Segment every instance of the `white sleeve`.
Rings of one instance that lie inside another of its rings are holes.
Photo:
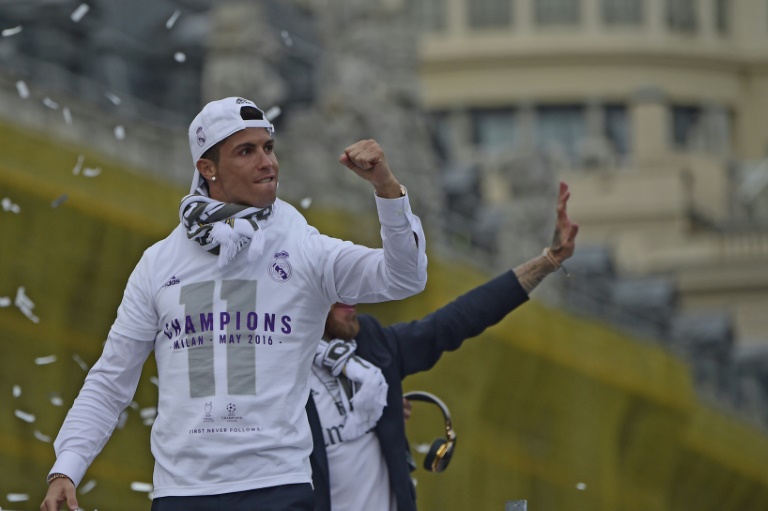
[[[425,236],[419,218],[411,212],[407,194],[402,198],[386,199],[376,196],[378,215],[381,225],[382,249],[374,249],[317,235],[321,244],[331,244],[323,248],[332,250],[321,268],[324,291],[332,302],[357,303],[370,303],[403,299],[423,291],[427,280],[427,258],[425,248]]]
[[[49,474],[56,472],[65,474],[71,478],[76,487],[80,483],[88,467],[96,456],[102,449],[114,430],[120,414],[130,403],[136,390],[143,365],[154,346],[154,342],[139,341],[111,333],[106,342],[101,356],[88,374],[81,390],[68,413],[54,443],[54,448],[57,458]]]

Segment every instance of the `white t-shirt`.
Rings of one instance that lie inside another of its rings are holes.
[[[244,249],[222,270],[214,257],[188,239],[182,226],[147,250],[130,277],[102,358],[92,369],[55,442],[57,460],[52,471],[68,474],[78,485],[86,469],[109,437],[119,414],[133,394],[148,350],[144,342],[153,343],[158,369],[159,391],[158,412],[150,438],[155,461],[154,497],[216,494],[312,481],[308,457],[313,445],[305,410],[310,366],[332,302],[357,303],[401,299],[421,291],[427,281],[423,231],[405,199],[376,199],[382,226],[383,249],[371,249],[321,235],[291,205],[277,200],[272,216],[264,223],[265,249],[259,260],[249,263]]]
[[[313,366],[310,378],[310,386],[321,423],[328,461],[331,503],[331,511],[396,511],[396,500],[391,490],[388,471],[380,443],[372,430],[353,440],[345,440],[344,432],[345,413],[349,413],[349,395],[344,396],[345,389],[341,384],[340,378],[334,378],[328,369]]]

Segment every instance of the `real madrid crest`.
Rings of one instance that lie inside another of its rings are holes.
[[[290,279],[292,275],[292,268],[288,260],[289,254],[285,251],[281,251],[274,254],[274,261],[270,264],[268,272],[271,278],[277,282],[284,282]]]

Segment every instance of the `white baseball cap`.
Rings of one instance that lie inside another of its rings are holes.
[[[233,134],[248,127],[266,128],[270,134],[274,134],[274,127],[265,116],[263,111],[256,106],[252,101],[238,97],[228,97],[220,100],[209,102],[194,119],[190,125],[188,133],[190,149],[195,169],[190,191],[192,193],[205,182],[196,167],[196,163],[209,148]],[[263,119],[259,120],[244,120],[240,113],[241,107],[249,106],[261,111]],[[206,192],[206,187],[202,187],[202,191]]]

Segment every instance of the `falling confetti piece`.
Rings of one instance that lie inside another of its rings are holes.
[[[38,365],[45,365],[50,364],[56,361],[58,356],[54,355],[49,355],[51,356],[39,357],[35,358],[35,364]]]
[[[51,441],[51,437],[47,435],[44,434],[38,430],[35,430],[33,434],[34,434],[35,438],[36,438],[42,442],[50,443]]]
[[[17,92],[22,99],[27,99],[30,95],[30,93],[27,85],[24,81],[20,80],[16,82],[16,84]]]
[[[284,31],[281,31],[281,36],[284,43],[287,47],[292,47],[293,43],[292,39],[289,34],[286,30],[282,30]]]
[[[3,29],[1,33],[3,37],[7,37],[15,35],[21,32],[22,30],[22,26],[20,25],[15,27],[4,29]]]
[[[82,173],[84,177],[94,177],[98,176],[101,172],[101,171],[100,167],[92,168],[86,167],[83,171]]]
[[[0,307],[6,307],[10,306],[12,302],[10,298],[11,297],[0,297]]]
[[[264,114],[267,119],[267,120],[272,121],[278,117],[281,113],[281,108],[278,106],[274,106],[269,109]]]
[[[86,3],[82,3],[71,13],[70,17],[73,22],[78,23],[88,12],[90,8]]]
[[[143,419],[143,421],[142,421],[145,426],[151,426],[154,424],[155,418],[153,417],[150,417]]]
[[[98,483],[94,480],[92,479],[90,480],[84,484],[78,489],[79,493],[84,494],[90,492],[97,484]]]
[[[73,175],[79,175],[81,171],[84,160],[84,156],[79,154],[77,162],[75,166],[72,171]]]
[[[174,55],[174,60],[177,62],[182,63],[186,61],[186,55],[182,52],[176,52]]]
[[[117,106],[121,104],[121,98],[120,98],[116,95],[110,92],[108,92],[104,95],[116,106]]]
[[[18,385],[14,385],[13,388],[13,397],[16,398],[20,397],[22,392],[22,390],[20,386]]]
[[[3,210],[8,211],[10,211],[16,214],[20,213],[20,207],[12,202],[11,199],[6,197],[7,198],[3,198],[0,202],[2,205]]]
[[[88,372],[89,368],[88,364],[81,358],[79,354],[73,354],[73,359],[79,366],[83,371]]]
[[[54,395],[50,397],[50,400],[51,404],[58,407],[63,406],[63,399],[58,396]]]
[[[157,386],[159,386],[159,381],[157,377],[153,376],[151,377],[150,378],[150,382]]]
[[[587,486],[585,483],[581,482],[580,482],[576,484],[576,489],[581,491],[585,490]]]
[[[35,306],[33,301],[26,296],[24,287],[18,287],[17,294],[14,303],[32,322],[37,323],[39,322],[39,318],[32,313],[32,310]]]
[[[309,197],[307,197],[300,200],[300,206],[304,209],[305,209],[309,208],[312,202],[312,199]]]
[[[29,423],[33,423],[35,420],[35,415],[16,409],[14,413],[16,417],[24,421]]]
[[[431,447],[430,444],[422,443],[418,444],[416,444],[415,448],[416,452],[421,453],[419,454],[424,454],[428,453]]]
[[[117,426],[116,424],[117,429],[123,429],[126,423],[128,418],[128,415],[127,411],[123,410],[120,414],[119,416]]]
[[[136,410],[140,409],[139,408],[139,406],[137,402],[133,401],[128,405],[133,409]]]
[[[166,22],[165,27],[166,25],[166,29],[170,30],[175,24],[179,17],[181,13],[181,11],[177,9],[173,13],[170,17]]]
[[[51,206],[52,208],[56,208],[58,207],[68,199],[68,195],[67,194],[63,194],[57,198],[52,201]]]
[[[139,414],[142,419],[153,418],[157,415],[157,411],[156,407],[147,407],[147,408],[140,409]]]
[[[119,125],[114,128],[114,134],[116,139],[119,140],[123,140],[125,137],[125,130],[123,126]]]
[[[11,493],[7,494],[6,499],[10,502],[19,502],[26,501],[30,498],[28,494],[16,493]]]
[[[131,482],[130,487],[133,491],[142,492],[149,492],[153,490],[153,488],[152,484],[148,483],[140,482]]]
[[[43,104],[47,107],[51,109],[57,109],[59,108],[59,104],[50,98],[46,96],[43,100]]]
[[[71,125],[72,123],[72,117],[70,109],[68,107],[64,107],[62,110],[62,114],[67,125]]]

